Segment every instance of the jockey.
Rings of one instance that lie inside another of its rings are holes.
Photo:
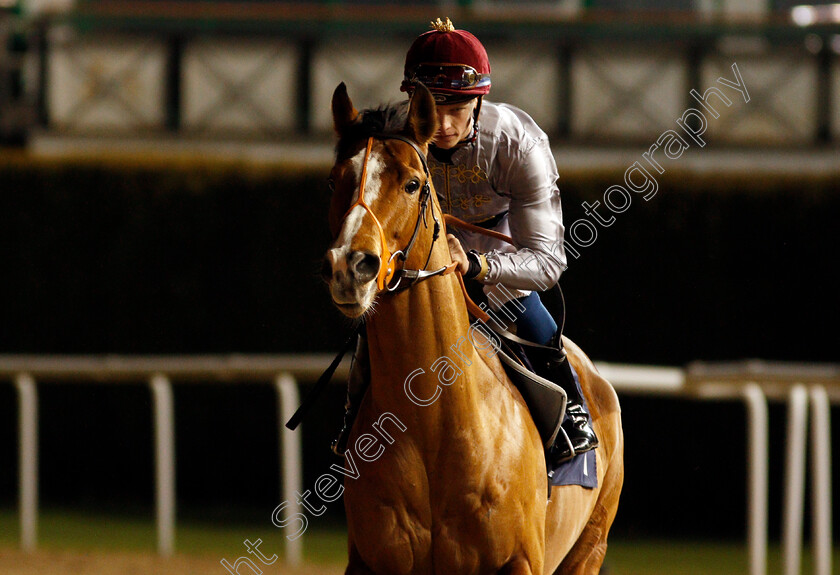
[[[486,50],[475,36],[465,30],[456,30],[448,18],[431,23],[433,29],[417,37],[407,53],[401,91],[411,93],[416,82],[422,82],[435,96],[439,125],[429,150],[429,167],[442,210],[466,222],[511,236],[516,246],[474,232],[459,230],[447,237],[452,256],[465,278],[481,283],[495,316],[513,317],[517,337],[551,348],[548,359],[535,366],[539,374],[561,386],[567,394],[567,417],[562,426],[570,441],[560,440],[547,453],[550,465],[594,448],[599,444],[584,405],[581,389],[565,356],[557,325],[534,290],[545,290],[556,284],[566,264],[557,168],[546,136],[529,114],[513,106],[482,101],[491,88],[490,67]],[[360,396],[362,380],[367,379],[367,349],[362,337],[356,352],[348,389],[348,411],[344,429],[332,448],[342,455]]]

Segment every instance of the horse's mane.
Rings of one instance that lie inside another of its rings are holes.
[[[407,101],[394,104],[388,104],[372,109],[367,109],[360,112],[357,120],[343,132],[336,146],[337,159],[341,160],[348,156],[353,145],[375,134],[398,134],[403,130],[407,117],[408,109]]]

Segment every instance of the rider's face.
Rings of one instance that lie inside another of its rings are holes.
[[[449,149],[468,136],[472,127],[473,113],[477,103],[477,98],[468,101],[454,104],[440,104],[436,105],[439,124],[433,142],[438,148]]]

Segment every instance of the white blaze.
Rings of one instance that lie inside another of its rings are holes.
[[[346,216],[334,248],[329,251],[328,256],[331,261],[334,273],[340,271],[347,271],[347,258],[352,240],[358,232],[365,217],[370,217],[366,209],[359,205],[355,205]],[[381,186],[381,176],[384,164],[373,152],[368,158],[367,173],[364,192],[364,201],[368,206],[372,206],[378,198]],[[353,195],[350,205],[354,204],[358,201],[360,192],[359,187],[366,149],[363,149],[350,160],[355,176],[356,191]]]

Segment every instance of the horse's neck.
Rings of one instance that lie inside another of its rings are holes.
[[[421,408],[425,411],[447,411],[464,409],[464,402],[476,401],[474,372],[481,367],[471,340],[477,338],[469,332],[469,320],[463,295],[456,277],[451,275],[430,279],[394,296],[387,296],[380,302],[368,325],[368,337],[371,365],[372,387],[374,398],[383,408],[403,410],[419,404],[410,398],[405,385],[406,379],[419,369],[423,370],[410,383],[411,390],[419,398],[431,398],[439,384],[438,376],[445,367],[451,366],[449,375],[457,374],[457,384],[442,388],[447,398]]]
[[[395,369],[411,366],[410,372],[419,367],[428,367],[434,360],[448,353],[448,349],[461,337],[466,337],[469,325],[466,307],[455,276],[449,275],[430,279],[396,295],[383,297],[377,304],[376,310],[368,323],[368,330],[372,364],[387,369],[390,375],[396,375]]]

